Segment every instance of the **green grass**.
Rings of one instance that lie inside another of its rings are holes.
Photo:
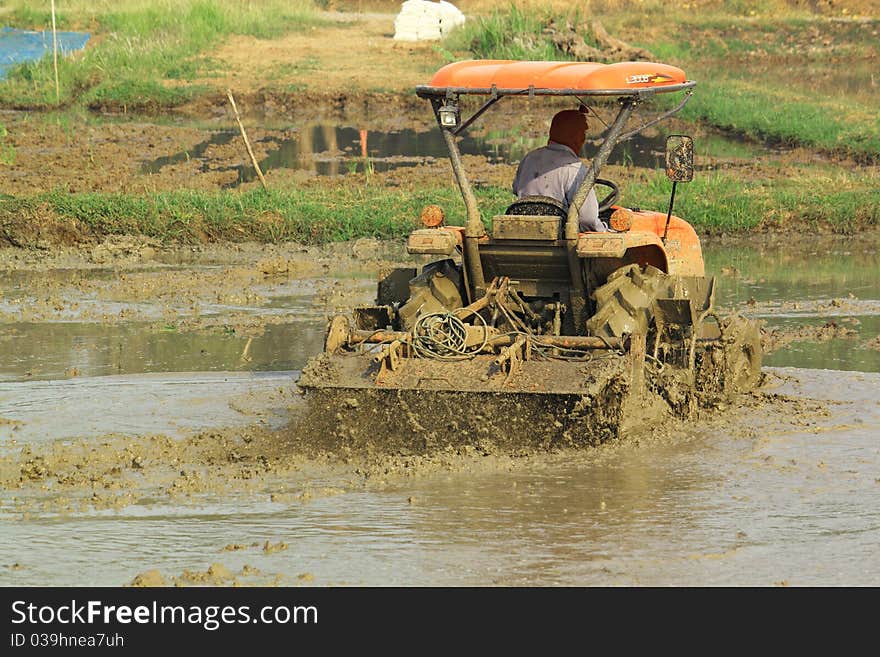
[[[98,37],[96,45],[89,45],[84,52],[59,59],[60,105],[66,105],[78,101],[99,108],[175,106],[204,91],[201,87],[185,84],[201,74],[211,75],[217,66],[199,54],[228,36],[236,34],[268,39],[321,22],[308,0],[266,0],[260,3],[243,3],[232,0],[159,0],[155,2],[140,0],[121,0],[114,3],[73,1],[60,4],[58,19],[59,29],[86,29]],[[9,72],[8,81],[0,87],[0,105],[42,108],[57,105],[51,53],[42,59],[17,66]],[[5,21],[12,26],[31,29],[51,28],[51,19],[44,9],[31,7],[32,2],[16,0]]]
[[[90,193],[74,194],[57,191],[31,197],[0,200],[0,224],[8,232],[24,229],[38,219],[66,223],[73,231],[102,236],[116,234],[138,234],[168,242],[241,241],[320,243],[363,237],[388,238],[402,237],[416,227],[420,210],[429,203],[439,203],[447,210],[449,224],[463,225],[465,214],[463,204],[455,188],[440,188],[413,192],[400,190],[388,191],[380,188],[350,186],[342,190],[257,190],[234,193],[225,192],[177,191],[143,195]],[[477,192],[489,213],[498,212],[510,202],[509,191],[488,187]]]
[[[680,115],[684,119],[698,120],[727,130],[771,142],[812,147],[831,152],[837,152],[866,161],[880,160],[880,120],[865,108],[821,98],[808,99],[792,89],[781,89],[759,85],[753,81],[724,76],[707,76],[694,98]]]
[[[759,18],[717,13],[696,18],[679,14],[664,23],[667,29],[657,34],[644,29],[643,19],[636,14],[628,15],[615,22],[616,28],[627,34],[634,43],[650,48],[657,56],[667,60],[697,62],[702,60],[744,55],[779,57],[796,56],[799,61],[829,61],[829,48],[833,49],[834,57],[864,58],[876,55],[876,42],[865,37],[878,27],[880,20],[862,21],[830,20],[826,18],[797,13],[777,14],[766,14]]]
[[[870,101],[839,95],[816,93],[796,86],[782,87],[759,80],[745,78],[720,69],[693,67],[694,77],[700,80],[696,95],[680,115],[682,119],[699,121],[712,126],[768,143],[807,147],[839,155],[851,157],[862,163],[875,163],[880,161],[880,120]]]
[[[759,228],[782,228],[794,226],[821,227],[835,232],[850,233],[866,227],[880,225],[880,189],[876,175],[868,173],[848,175],[842,172],[818,169],[798,171],[796,175],[779,175],[765,181],[744,181],[731,172],[698,172],[692,182],[678,185],[674,213],[690,222],[696,229],[711,233],[737,233]],[[664,173],[647,174],[641,181],[629,183],[622,203],[660,211],[667,210],[671,186]]]
[[[16,161],[16,153],[14,145],[8,142],[8,132],[4,124],[0,123],[0,164],[8,166],[13,166]]]
[[[451,186],[405,190],[354,183],[338,188],[248,190],[242,192],[185,190],[138,195],[119,193],[68,193],[59,190],[24,198],[0,198],[0,235],[13,243],[26,243],[28,231],[48,224],[83,239],[122,234],[142,235],[168,243],[189,243],[223,241],[295,242],[313,244],[367,237],[383,239],[402,238],[416,227],[420,209],[432,202],[442,206],[451,225],[464,225],[465,210],[457,189]],[[845,233],[880,224],[880,190],[875,175],[846,176],[825,169],[763,182],[746,182],[724,172],[700,173],[691,183],[679,185],[674,212],[705,233],[736,233],[758,228],[809,226]],[[622,180],[622,204],[665,212],[671,188],[663,173],[634,171],[632,177]],[[512,199],[509,190],[486,185],[475,190],[487,227],[493,215],[502,213]],[[624,169],[609,173],[613,178]]]
[[[537,13],[511,4],[509,8],[502,10],[495,10],[488,16],[470,19],[461,27],[451,32],[444,44],[449,51],[467,51],[477,59],[521,59],[544,60],[567,60],[571,58],[546,39],[541,33],[544,27],[553,16],[548,10]]]

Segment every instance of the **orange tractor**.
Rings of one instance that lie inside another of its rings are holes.
[[[416,94],[429,101],[448,148],[453,172],[467,211],[465,227],[443,225],[443,210],[431,205],[421,214],[424,227],[413,231],[406,242],[409,254],[438,257],[421,268],[398,268],[379,282],[376,303],[330,319],[323,353],[310,360],[299,381],[315,419],[322,419],[327,432],[344,442],[378,440],[395,445],[460,443],[487,438],[497,442],[594,444],[670,416],[687,416],[700,407],[754,387],[760,379],[761,351],[758,325],[737,315],[721,318],[713,310],[714,278],[706,276],[699,237],[689,223],[672,214],[676,185],[693,177],[693,145],[689,136],[668,137],[665,168],[672,184],[668,211],[649,211],[620,204],[617,184],[597,177],[617,144],[681,110],[696,86],[678,67],[648,62],[605,64],[570,62],[464,61],[442,67]],[[584,109],[591,103],[617,103],[617,112],[569,208],[548,196],[516,199],[503,215],[483,217],[463,166],[456,138],[499,101],[539,97],[572,98]],[[598,210],[610,229],[606,232],[578,232],[578,210],[594,186],[610,187]],[[657,94],[683,93],[680,103],[628,129],[628,121]],[[485,101],[467,118],[462,118],[462,98],[479,96]]]

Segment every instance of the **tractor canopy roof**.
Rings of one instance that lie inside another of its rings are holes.
[[[682,69],[669,65],[650,62],[624,62],[609,64],[586,62],[489,60],[466,60],[445,65],[434,74],[429,84],[416,87],[417,94],[423,98],[463,94],[488,95],[550,95],[643,96],[692,88],[696,83],[687,79]]]

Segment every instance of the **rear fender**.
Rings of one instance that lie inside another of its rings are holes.
[[[664,251],[668,266],[667,273],[672,275],[689,276],[705,276],[705,269],[700,240],[694,229],[689,223],[674,215],[670,217],[665,246],[661,239],[666,229],[666,213],[647,211],[633,212],[633,224],[629,234],[641,233],[652,235],[656,239],[652,242]]]
[[[671,275],[688,276],[705,276],[705,267],[699,237],[689,223],[674,215],[670,217],[668,231],[666,225],[666,214],[652,211],[632,211],[632,227],[626,232],[583,233],[579,235],[577,250],[580,258],[609,258],[620,259],[621,264],[649,264]],[[664,245],[662,238],[665,231],[667,238]]]
[[[665,272],[669,273],[669,265],[666,251],[659,237],[652,232],[634,231],[615,233],[584,233],[579,236],[577,248],[579,258],[611,258],[619,261],[618,267],[627,264],[651,265]]]

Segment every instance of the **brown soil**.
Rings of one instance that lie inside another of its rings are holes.
[[[261,39],[245,36],[232,36],[209,55],[215,65],[211,76],[187,81],[186,85],[198,85],[211,90],[188,103],[170,110],[173,115],[202,119],[232,118],[226,91],[231,90],[244,117],[271,121],[288,120],[305,114],[311,118],[337,117],[341,112],[370,117],[391,130],[402,110],[425,106],[425,102],[415,98],[414,88],[430,79],[431,74],[444,63],[434,42],[402,42],[393,40],[395,13],[342,13],[330,11],[321,14],[325,24],[274,39]],[[131,109],[115,103],[94,103],[91,110],[124,115]],[[162,108],[147,106],[138,110],[153,114]],[[344,47],[327,47],[344,42]]]
[[[192,189],[216,189],[237,180],[237,173],[222,169],[241,164],[244,151],[235,152],[234,147],[209,148],[205,155],[207,166],[203,171],[200,162],[192,160],[166,166],[159,175],[143,172],[144,164],[159,158],[187,152],[211,135],[207,131],[193,128],[141,123],[103,123],[80,126],[71,133],[66,126],[46,117],[38,118],[15,113],[6,115],[3,120],[7,128],[10,142],[16,153],[15,163],[4,167],[9,184],[4,191],[15,196],[25,196],[53,190],[74,193],[96,191],[144,194],[148,192],[174,189],[182,186]],[[267,134],[255,129],[251,135],[257,156],[263,158],[269,145],[258,141]]]
[[[1,165],[6,172],[3,192],[18,197],[54,190],[70,192],[118,192],[139,194],[180,189],[214,190],[234,186],[245,190],[260,184],[256,181],[239,184],[237,168],[252,166],[231,114],[224,112],[208,126],[166,125],[136,121],[87,123],[72,130],[66,122],[48,115],[40,117],[9,111],[0,113],[0,120],[7,128],[6,143],[15,150],[15,162]],[[261,117],[259,102],[253,114],[243,107],[248,135],[258,160],[262,160],[283,141],[297,141],[302,160],[302,170],[268,169],[263,172],[270,187],[339,186],[339,178],[317,177],[308,169],[317,157],[344,160],[349,154],[317,150],[305,136],[310,126],[327,123],[356,126],[367,130],[388,131],[406,129],[425,131],[436,129],[429,107],[412,94],[413,102],[404,107],[392,103],[374,114],[350,107],[337,108],[332,116],[322,116],[319,107],[293,108],[291,116],[280,116],[270,123]],[[728,168],[728,174],[745,181],[762,181],[798,176],[800,167],[815,165],[815,153],[805,149],[793,149],[764,164],[761,160],[717,159],[704,162],[709,168]],[[413,167],[401,167],[373,175],[374,183],[381,186],[422,187],[452,180],[450,166],[445,157]],[[514,130],[528,138],[538,138],[546,133],[547,106],[523,113],[521,106],[512,103],[493,112],[492,129]],[[514,170],[512,165],[490,163],[485,157],[465,156],[464,160],[471,183],[509,187]],[[623,167],[608,166],[609,176],[622,182],[643,177],[644,171]],[[673,120],[667,122],[671,130],[686,130],[698,140],[705,134],[701,128]],[[199,155],[193,149],[208,141],[220,129],[231,134],[229,142],[208,145]],[[173,157],[178,158],[151,172],[144,167],[150,163]],[[480,135],[488,126],[478,123],[469,131]],[[649,137],[657,134],[650,128],[643,133]],[[854,164],[840,160],[841,167]]]
[[[393,40],[395,14],[354,14],[326,13],[325,17],[331,24],[312,28],[304,33],[296,33],[270,40],[235,35],[211,55],[219,62],[217,68],[227,73],[222,79],[206,78],[195,82],[248,94],[261,90],[269,80],[280,80],[280,86],[292,85],[299,88],[344,90],[349,92],[410,90],[422,83],[435,70],[438,58],[433,42],[403,42]],[[328,43],[344,43],[344,47],[328,47]]]
[[[5,172],[4,193],[16,196],[26,196],[54,190],[73,193],[88,192],[117,192],[139,194],[180,189],[215,190],[234,185],[244,190],[259,185],[258,181],[238,185],[237,167],[250,166],[247,152],[231,115],[225,114],[208,128],[158,124],[135,121],[87,123],[72,131],[65,122],[48,116],[38,117],[16,112],[4,112],[0,117],[8,132],[6,141],[16,154],[14,163],[2,165]],[[302,154],[303,170],[267,169],[264,173],[270,187],[323,185],[338,186],[341,180],[334,177],[318,179],[308,169],[318,155],[343,160],[344,152],[327,153],[313,147],[304,135],[309,127],[324,121],[382,131],[405,129],[424,131],[435,128],[430,110],[423,101],[416,99],[412,107],[383,107],[378,116],[365,115],[356,108],[339,108],[332,117],[322,117],[315,107],[280,121],[281,126],[274,129],[248,124],[247,131],[257,159],[261,160],[283,140],[297,141]],[[452,180],[449,162],[444,158],[418,167],[401,167],[386,173],[374,174],[375,184],[391,186],[422,186]],[[465,160],[475,183],[509,185],[513,171],[509,166],[489,164],[483,157],[466,156]],[[511,109],[499,113],[497,125],[518,126],[534,133],[547,130],[539,116],[526,121]],[[219,130],[229,131],[234,135],[228,143],[209,145],[199,156],[193,151],[196,146],[209,140]],[[144,167],[149,163],[173,156],[180,160],[162,166],[152,173]],[[262,124],[260,117],[246,114],[245,122]],[[37,209],[32,220],[47,214]]]

